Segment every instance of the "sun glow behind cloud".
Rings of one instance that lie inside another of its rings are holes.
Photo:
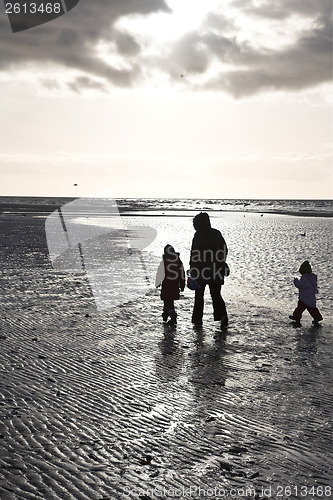
[[[158,43],[162,43],[174,40],[191,31],[199,29],[207,14],[217,8],[221,4],[221,0],[206,0],[202,1],[184,0],[168,0],[167,3],[172,12],[168,13],[154,13],[144,19],[140,16],[128,16],[120,19],[116,25],[117,28],[127,30],[140,36],[147,36],[148,34]]]
[[[160,44],[171,43],[191,32],[205,32],[210,31],[220,36],[235,37],[241,43],[248,43],[255,48],[263,48],[277,51],[291,45],[304,33],[314,28],[316,23],[311,16],[306,17],[296,14],[292,14],[281,23],[281,19],[273,19],[261,18],[250,12],[243,11],[242,5],[234,5],[232,1],[210,0],[201,1],[185,0],[167,0],[172,12],[154,13],[144,18],[138,15],[121,17],[115,25],[115,28],[133,35],[146,42],[152,51],[155,43],[161,50]]]

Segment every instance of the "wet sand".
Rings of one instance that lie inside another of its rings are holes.
[[[161,324],[161,304],[158,291],[152,290],[147,295],[105,311],[97,311],[88,280],[83,273],[72,274],[53,269],[48,256],[43,218],[1,215],[0,220],[1,259],[2,269],[1,288],[2,298],[0,339],[1,355],[0,499],[80,499],[84,500],[177,498],[330,498],[332,483],[332,321],[327,315],[329,304],[323,306],[326,316],[322,327],[313,327],[306,315],[300,329],[293,329],[286,318],[290,311],[277,307],[270,296],[266,301],[242,295],[238,282],[233,295],[225,286],[230,325],[223,333],[214,322],[207,292],[203,329],[196,329],[190,324],[193,292],[186,290],[177,305],[179,323],[174,330]]]

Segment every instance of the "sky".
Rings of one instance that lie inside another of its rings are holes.
[[[114,197],[185,198],[225,198],[332,199],[333,188],[332,131],[332,1],[327,0],[81,0],[72,10],[50,22],[24,31],[13,33],[2,1],[0,7],[0,196],[96,196],[110,192]]]

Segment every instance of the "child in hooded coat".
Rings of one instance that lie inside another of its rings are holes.
[[[294,278],[294,284],[299,290],[299,297],[298,304],[292,315],[289,319],[293,319],[298,324],[300,324],[300,320],[303,312],[307,309],[310,314],[313,318],[313,324],[317,324],[323,319],[316,305],[317,281],[317,274],[312,273],[312,269],[310,264],[308,261],[304,261],[300,266],[299,271],[302,276],[300,280],[298,278]]]
[[[183,264],[179,257],[179,253],[175,251],[173,247],[169,244],[164,247],[163,259],[157,272],[156,279],[156,287],[162,285],[161,292],[161,299],[164,301],[164,305],[162,317],[164,322],[167,322],[169,316],[170,316],[169,325],[176,325],[177,321],[177,316],[174,305],[174,300],[178,300],[180,296],[179,290],[183,291],[185,287],[185,274]]]

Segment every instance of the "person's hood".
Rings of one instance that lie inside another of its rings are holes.
[[[178,259],[180,255],[180,253],[179,252],[175,252],[171,254],[170,253],[168,254],[163,254],[163,256],[162,256],[164,260],[169,260],[174,261],[178,260]],[[176,260],[174,256],[177,256],[177,258]]]
[[[309,261],[305,260],[301,265],[299,269],[299,271],[301,275],[305,274],[312,273],[312,269],[310,264]]]
[[[204,231],[208,231],[212,228],[211,227],[210,219],[208,214],[204,212],[202,212],[195,216],[193,220],[193,224],[196,231],[200,232]]]

